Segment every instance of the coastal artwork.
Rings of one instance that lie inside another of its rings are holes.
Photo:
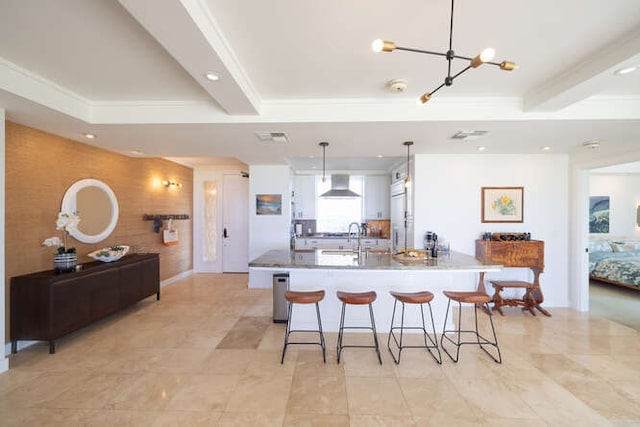
[[[282,194],[256,194],[256,215],[282,215]]]
[[[482,203],[481,210],[481,221],[484,223],[503,223],[510,222],[519,223],[523,222],[523,187],[482,187],[481,192]]]
[[[610,200],[609,196],[591,196],[589,199],[589,233],[609,233],[609,204]]]

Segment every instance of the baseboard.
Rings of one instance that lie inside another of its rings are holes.
[[[27,340],[25,341],[18,341],[17,344],[17,350],[19,351],[30,346],[40,342],[40,341]],[[10,342],[5,344],[4,354],[8,357],[11,353],[11,344]],[[8,368],[8,359],[4,358],[7,362],[7,370]],[[1,369],[0,372],[2,372]]]
[[[164,280],[160,282],[160,286],[161,288],[166,286],[177,281],[188,277],[194,274],[193,270],[188,270],[172,277]]]
[[[2,373],[8,371],[9,367],[9,362],[8,358],[4,357],[3,360],[0,361],[0,373]]]

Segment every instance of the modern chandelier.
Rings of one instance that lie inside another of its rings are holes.
[[[374,52],[392,52],[395,50],[401,50],[445,57],[448,63],[447,75],[444,80],[444,82],[434,89],[423,94],[419,99],[422,104],[426,103],[432,96],[432,95],[445,86],[451,86],[456,78],[471,68],[476,68],[485,63],[492,65],[497,66],[502,70],[511,71],[519,67],[512,61],[492,62],[496,51],[492,48],[486,48],[479,54],[473,58],[464,56],[456,55],[452,47],[453,29],[454,0],[451,0],[450,28],[449,35],[449,48],[446,53],[396,46],[394,42],[386,41],[380,39],[373,41],[372,46]],[[452,74],[452,63],[454,59],[460,59],[470,61],[465,68],[453,75]]]

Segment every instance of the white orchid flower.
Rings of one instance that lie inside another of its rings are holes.
[[[56,222],[56,226],[58,230],[75,230],[77,227],[80,219],[76,213],[59,212],[57,221]]]
[[[62,242],[59,237],[52,237],[45,239],[42,243],[43,246],[49,246],[47,247],[54,246],[62,246]]]

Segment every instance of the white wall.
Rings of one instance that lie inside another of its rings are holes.
[[[249,259],[252,260],[271,249],[279,249],[288,250],[290,245],[291,203],[291,172],[288,166],[264,166],[250,166],[249,203],[250,244],[249,253]],[[282,215],[256,215],[256,194],[282,194]],[[249,288],[258,287],[265,288],[272,287],[272,273],[250,269],[249,276]]]
[[[5,243],[4,227],[5,221],[5,110],[0,108],[0,187],[1,191],[0,204],[0,224],[4,224],[0,229],[0,343],[4,344],[6,342],[5,337],[6,320],[5,289],[5,251],[4,253]],[[8,358],[5,357],[5,345],[0,345],[0,373],[6,371],[9,367]]]
[[[415,155],[414,237],[416,246],[422,247],[424,231],[435,231],[440,238],[450,242],[452,250],[475,255],[475,241],[484,232],[510,231],[515,232],[531,232],[533,239],[545,241],[545,270],[540,279],[545,298],[544,307],[568,306],[569,238],[569,157],[564,155]],[[482,186],[524,186],[524,223],[481,223],[481,190]],[[506,269],[499,273],[487,274],[487,280],[494,278],[524,280],[531,280],[533,274],[527,269]]]
[[[640,204],[640,175],[606,175],[594,174],[589,176],[589,196],[610,196],[610,226],[609,233],[598,233],[589,235],[592,237],[603,237],[607,236],[640,238],[640,227],[637,226],[637,208]]]

